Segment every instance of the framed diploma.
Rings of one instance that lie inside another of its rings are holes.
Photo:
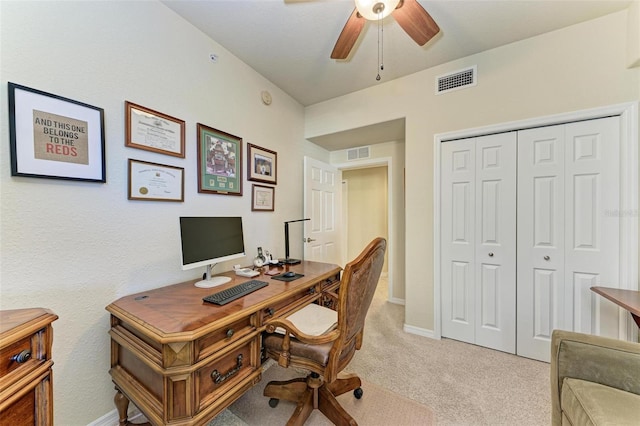
[[[9,82],[8,86],[9,108],[9,127],[12,176],[19,176],[100,182],[106,182],[104,110],[94,106]]]
[[[128,164],[129,185],[128,194],[128,200],[135,200],[168,201],[184,202],[184,169],[177,167],[153,163],[139,160],[129,159]]]
[[[211,128],[198,122],[197,126],[198,138],[198,192],[229,195],[242,195],[242,138]]]
[[[252,185],[252,211],[274,211],[274,194],[275,188],[259,185]]]
[[[184,121],[133,103],[125,100],[125,146],[151,151],[168,155],[185,158],[185,123]]]

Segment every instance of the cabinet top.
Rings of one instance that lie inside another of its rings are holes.
[[[225,275],[233,278],[229,283],[213,288],[199,288],[194,286],[195,280],[188,281],[134,294],[120,298],[106,307],[113,316],[147,334],[151,333],[156,341],[186,341],[211,329],[223,326],[258,311],[265,309],[297,292],[338,274],[342,270],[338,265],[324,263],[304,261],[288,269],[305,276],[294,281],[286,282],[271,279],[269,275],[262,274],[252,278],[237,276],[232,272],[216,275]],[[248,295],[222,306],[205,303],[202,298],[250,279],[266,281],[269,285]]]
[[[0,311],[0,347],[7,339],[16,338],[16,335],[28,335],[46,326],[58,318],[51,310],[43,308],[25,308],[27,309],[4,310]]]

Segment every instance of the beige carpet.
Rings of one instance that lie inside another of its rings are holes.
[[[392,425],[400,426],[421,425],[434,425],[434,416],[430,409],[420,404],[384,389],[376,385],[363,381],[363,396],[359,401],[350,393],[339,396],[338,399],[342,406],[352,415],[359,425],[383,426]],[[263,396],[263,389],[270,380],[287,380],[297,377],[304,377],[306,373],[292,369],[285,369],[274,365],[263,372],[263,380],[213,421],[210,426],[248,425],[275,426],[285,425],[296,406],[289,401],[280,401],[277,407],[271,408],[268,404],[269,399]],[[304,425],[311,426],[323,426],[333,424],[316,409]]]

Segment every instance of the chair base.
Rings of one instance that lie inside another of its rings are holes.
[[[361,379],[355,374],[342,375],[331,383],[327,383],[316,374],[312,373],[305,378],[299,378],[286,381],[273,381],[268,383],[264,390],[264,396],[274,399],[296,402],[297,406],[286,426],[302,426],[308,418],[314,409],[318,409],[337,426],[358,426],[356,422],[337,401],[336,396],[361,388]]]

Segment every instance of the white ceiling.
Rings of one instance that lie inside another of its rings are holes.
[[[330,54],[344,25],[354,8],[354,0],[161,0],[170,8],[302,104],[306,106],[362,89],[463,57],[628,8],[630,0],[418,0],[440,26],[441,32],[424,46],[418,46],[402,29],[391,16],[384,20],[383,33],[384,70],[380,72],[381,80],[376,82],[378,33],[375,22],[368,21],[347,61],[330,60]],[[331,141],[339,148],[356,142],[345,140],[359,137],[358,132],[345,136],[342,144],[335,142],[335,138],[320,138],[315,142],[325,147]],[[404,120],[397,120],[389,125],[395,125],[395,131],[404,130]]]

